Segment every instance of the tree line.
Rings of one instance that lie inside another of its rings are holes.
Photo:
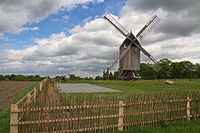
[[[142,79],[191,79],[200,78],[200,64],[196,63],[196,65],[189,61],[173,62],[171,60],[167,59],[163,59],[158,62],[160,69],[157,71],[153,69],[152,64],[145,63],[141,63],[141,69],[139,72],[140,76],[141,74]],[[107,70],[104,70],[103,72],[103,76],[98,76],[94,79],[99,80],[108,80],[117,79],[117,78],[120,74],[123,71],[119,69],[119,70],[112,73]]]
[[[173,62],[171,60],[167,59],[163,59],[158,62],[158,63],[160,67],[159,71],[154,70],[152,66],[152,64],[145,63],[141,63],[141,69],[139,72],[140,76],[141,74],[142,79],[191,79],[200,78],[200,65],[199,63],[193,64],[193,63],[189,61]],[[89,77],[82,78],[73,74],[68,74],[68,76],[67,80],[94,80],[92,79],[99,80],[116,80],[121,73],[123,71],[120,69],[114,72],[111,72],[107,70],[104,70],[102,76],[96,76],[95,78]],[[28,76],[22,75],[18,75],[12,74],[10,75],[0,75],[0,80],[20,81],[39,81],[43,78],[38,75],[26,75]],[[56,79],[66,80],[66,77],[64,76],[57,76]]]
[[[4,80],[5,81],[41,81],[42,79],[43,78],[38,75],[25,75],[27,76],[23,75],[18,75],[12,74],[10,75],[0,75],[0,81]]]

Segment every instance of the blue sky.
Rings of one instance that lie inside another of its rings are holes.
[[[200,63],[200,14],[200,0],[169,0],[168,2],[155,0],[57,0],[20,0],[14,1],[4,0],[0,4],[0,74],[18,74],[33,75],[38,74],[44,76],[54,76],[60,74],[62,70],[64,74],[68,74],[73,73],[82,77],[89,76],[94,76],[101,75],[103,70],[110,66],[117,57],[119,53],[119,47],[125,38],[103,19],[103,15],[109,13],[129,31],[131,30],[135,34],[143,27],[152,16],[156,14],[161,20],[159,24],[152,30],[141,44],[150,54],[158,60],[165,58],[175,61],[179,61],[188,60],[194,63]]]

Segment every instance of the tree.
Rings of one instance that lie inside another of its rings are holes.
[[[122,72],[123,70],[119,68],[118,70],[114,72],[113,77],[113,79],[117,79]]]
[[[96,76],[95,79],[96,80],[102,80],[104,78],[100,76]]]
[[[166,59],[163,59],[158,62],[161,68],[160,69],[158,72],[157,78],[161,79],[165,79],[172,78],[170,68],[170,64],[171,66],[172,61],[169,61],[171,60],[164,58]]]
[[[2,75],[0,75],[0,80],[5,80],[5,77]]]
[[[75,75],[76,74],[68,74],[70,78],[70,80],[80,80],[81,78],[80,77]]]
[[[200,64],[196,64],[195,66],[196,68],[196,72],[195,73],[196,75],[195,76],[197,77],[195,78],[200,78]]]
[[[34,81],[41,81],[43,79],[38,75],[34,75],[36,76],[31,75],[27,77],[29,79],[27,80]]]
[[[108,68],[107,70],[103,70],[103,79],[106,80],[110,79],[110,74]]]
[[[182,76],[185,78],[190,78],[190,80],[193,76],[194,70],[195,72],[195,67],[194,66],[191,62],[187,61],[184,61],[180,62],[180,63],[182,67]]]
[[[181,64],[177,62],[173,62],[172,64],[171,62],[171,66],[170,69],[172,78],[183,78],[182,72],[182,68]]]
[[[20,75],[16,75],[10,80],[17,81],[24,81],[28,79],[26,76]]]
[[[145,79],[156,79],[157,78],[157,74],[158,74],[151,66],[151,64],[141,63],[141,70],[139,72],[142,78]]]

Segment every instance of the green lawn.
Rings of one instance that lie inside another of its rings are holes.
[[[165,83],[165,80],[150,80],[132,81],[126,81],[108,80],[83,80],[69,81],[66,83],[88,83],[101,86],[119,90],[124,91],[119,93],[135,93],[139,92],[142,93],[161,92],[176,92],[192,90],[200,90],[200,79],[191,79],[193,80],[185,79],[177,79],[179,80],[174,80],[174,84],[173,85],[169,85]],[[111,93],[114,94],[118,94],[116,93]]]

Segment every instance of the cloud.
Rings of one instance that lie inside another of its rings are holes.
[[[198,0],[189,0],[191,1],[185,0],[166,0],[168,1],[162,0],[128,0],[126,6],[125,5],[121,12],[124,15],[128,14],[127,15],[127,16],[131,14],[131,12],[136,12],[141,15],[142,14],[150,14],[155,13],[159,14],[163,21],[161,22],[159,27],[156,32],[162,32],[166,34],[174,34],[174,36],[186,36],[200,32],[200,22],[199,24],[200,18],[200,13],[199,15],[200,9],[200,1]]]
[[[30,28],[26,27],[22,30],[28,30],[35,31],[39,31],[39,28],[37,27],[28,27]]]
[[[43,19],[47,18],[49,14],[56,13],[60,11],[61,10],[68,10],[76,7],[76,5],[91,2],[102,2],[104,1],[88,0],[57,0],[59,1],[53,0],[36,0],[38,1],[30,0],[19,0],[15,1],[11,0],[1,0],[0,3],[0,17],[1,15],[0,24],[0,35],[1,35],[0,39],[4,39],[5,41],[4,34],[4,33],[17,34],[18,34],[22,31],[27,29],[29,27],[24,27],[22,26],[28,23],[38,22]]]
[[[90,16],[86,18],[82,21],[84,22],[87,22],[91,20],[92,20],[92,16]]]
[[[0,53],[0,61],[1,73],[15,72],[25,74],[29,73],[47,75],[55,75],[60,73],[59,68],[64,68],[63,73],[74,73],[80,76],[94,76],[102,73],[102,70],[107,68],[118,55],[118,50],[121,43],[123,42],[124,38],[114,27],[110,25],[102,18],[94,18],[91,20],[86,21],[83,26],[77,25],[73,28],[69,30],[70,35],[68,35],[63,32],[55,33],[47,38],[37,39],[33,40],[37,45],[28,47],[21,50],[4,50],[4,53]],[[141,44],[149,53],[157,59],[168,58],[174,61],[188,60],[195,63],[199,62],[200,42],[199,23],[199,14],[195,11],[199,10],[198,5],[198,1],[193,2],[193,0],[189,4],[187,9],[186,6],[187,1],[179,1],[179,5],[177,0],[173,1],[163,1],[150,0],[146,1],[142,0],[128,0],[121,10],[119,16],[114,16],[128,31],[132,30],[135,35],[154,14],[157,14],[162,19],[158,26],[153,29]],[[154,5],[150,5],[155,2],[159,2]],[[173,7],[173,4],[177,5],[177,8]],[[171,2],[172,7],[169,6]]]
[[[189,0],[191,1],[185,0],[167,0],[169,1],[161,0],[148,0],[150,1],[142,0],[128,0],[127,3],[128,6],[133,7],[136,9],[144,11],[154,10],[160,8],[161,8],[168,11],[168,12],[172,12],[173,13],[177,11],[186,10],[198,10],[196,9],[200,10],[199,7],[200,7],[199,2],[198,0]]]
[[[2,67],[1,73],[5,69],[10,72],[16,69],[21,73],[27,70],[31,67],[33,72],[37,72],[44,75],[47,71],[50,73],[54,72],[55,74],[59,72],[58,68],[63,67],[65,68],[65,72],[72,73],[78,71],[79,73],[84,71],[91,75],[99,73],[109,65],[107,64],[111,64],[112,59],[116,58],[119,44],[123,41],[123,38],[119,38],[119,34],[113,30],[107,23],[103,18],[99,18],[89,22],[80,28],[78,32],[68,36],[63,32],[53,34],[47,38],[39,39],[34,40],[37,45],[28,47],[24,49],[20,50],[5,50],[4,58],[0,61],[1,63],[0,67]],[[46,71],[42,72],[43,69],[40,67],[45,67]],[[106,31],[102,29],[103,26]],[[41,69],[38,71],[36,70]]]
[[[96,0],[97,4],[98,3],[104,2],[104,0]]]

